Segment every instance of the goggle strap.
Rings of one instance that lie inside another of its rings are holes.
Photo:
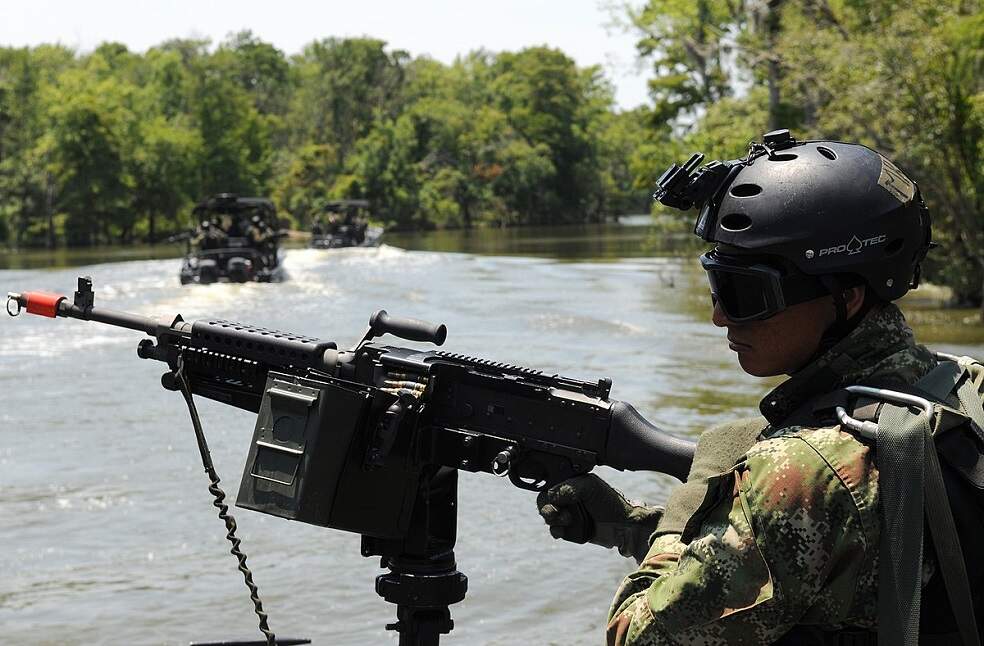
[[[835,325],[840,325],[847,321],[847,314],[846,301],[844,295],[844,288],[841,282],[836,276],[830,275],[824,275],[819,277],[820,281],[829,292],[832,295],[836,311],[836,320]]]

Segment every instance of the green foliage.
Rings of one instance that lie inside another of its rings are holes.
[[[641,173],[653,177],[665,165],[663,152],[683,144],[677,160],[696,149],[713,158],[732,158],[743,153],[747,141],[774,127],[790,127],[799,138],[826,138],[863,142],[890,157],[917,180],[934,219],[934,235],[942,248],[932,252],[924,267],[926,278],[952,286],[961,302],[981,305],[984,300],[984,23],[980,0],[914,0],[902,4],[888,0],[781,0],[762,2],[648,0],[642,9],[628,12],[640,35],[639,50],[657,72],[650,89],[655,104],[650,122],[670,138],[669,146],[643,144],[636,153]]]
[[[942,248],[932,252],[926,264],[927,278],[953,287],[961,303],[981,305],[984,274],[984,115],[980,109],[984,90],[984,17],[977,2],[940,2],[921,0],[890,9],[878,2],[853,3],[830,13],[826,27],[807,45],[780,40],[780,50],[791,69],[820,71],[810,80],[789,74],[783,90],[805,106],[803,128],[811,134],[861,141],[891,157],[917,180],[934,219],[934,233]],[[795,5],[783,15],[791,29],[805,29],[812,16]]]
[[[196,166],[201,156],[203,143],[199,133],[181,119],[169,120],[160,114],[152,120],[139,125],[138,134],[140,145],[135,146],[128,158],[128,168],[133,180],[133,195],[132,204],[136,213],[146,218],[145,236],[151,243],[163,237],[158,230],[158,218],[163,217],[164,235],[175,233],[193,223],[180,219],[181,212],[195,197],[198,184]]]
[[[55,206],[67,216],[65,234],[70,244],[92,244],[99,236],[128,238],[134,225],[134,214],[126,207],[132,183],[125,167],[126,135],[133,116],[128,109],[130,87],[109,75],[94,85],[84,70],[68,70],[60,77],[58,85],[51,87],[47,98],[50,127],[42,142],[49,156],[52,172],[58,179],[58,195]]]
[[[404,51],[386,52],[384,42],[372,39],[339,39],[331,38],[311,43],[292,62],[296,89],[288,120],[293,126],[290,141],[295,145],[302,143],[333,143],[344,161],[357,141],[369,133],[378,116],[395,117],[399,112],[397,100],[404,75],[403,68],[408,57]]]
[[[380,119],[370,133],[359,141],[349,163],[352,173],[357,179],[356,186],[372,201],[375,211],[391,226],[398,228],[410,228],[427,227],[430,221],[418,208],[418,192],[419,186],[414,152],[418,152],[416,135],[412,119],[408,115],[396,119]]]
[[[290,160],[285,171],[281,173],[273,194],[274,200],[307,227],[315,215],[321,211],[328,200],[343,197],[345,193],[337,194],[334,188],[343,170],[336,149],[330,144],[311,144],[301,148]]]
[[[592,215],[589,199],[597,181],[593,146],[586,134],[591,113],[589,102],[594,93],[593,76],[583,77],[571,59],[558,50],[542,47],[527,49],[515,54],[505,53],[498,57],[493,67],[492,93],[495,104],[505,115],[508,123],[519,139],[507,145],[505,163],[519,165],[515,170],[509,169],[500,177],[499,186],[509,179],[515,179],[515,191],[509,190],[509,201],[524,222],[579,221]]]
[[[305,227],[330,198],[369,198],[379,218],[400,229],[579,222],[645,208],[648,189],[639,179],[639,143],[656,141],[644,124],[649,112],[614,113],[611,88],[597,68],[579,68],[563,52],[543,47],[502,54],[475,51],[448,65],[387,48],[384,42],[368,38],[318,40],[291,58],[246,30],[213,47],[208,41],[175,38],[138,55],[119,43],[105,43],[84,56],[63,48],[0,49],[0,242],[21,245],[87,244],[160,238],[188,226],[192,203],[217,192],[273,196],[291,220]]]
[[[268,123],[252,104],[247,94],[227,77],[205,73],[195,89],[192,118],[196,124],[204,149],[199,164],[200,186],[203,194],[229,192],[250,195],[262,192],[269,177],[271,152],[267,128]]]
[[[639,31],[641,36],[637,46],[640,55],[651,60],[655,73],[649,82],[650,93],[654,101],[652,119],[655,124],[664,124],[683,116],[692,118],[706,106],[732,94],[734,85],[729,68],[734,68],[732,52],[735,46],[736,33],[744,24],[743,4],[725,0],[649,0],[640,10],[630,10],[629,20]]]
[[[984,14],[979,0],[769,0],[639,0],[625,15],[639,34],[638,53],[650,66],[650,107],[624,112],[613,110],[612,89],[597,67],[579,68],[565,53],[544,46],[503,53],[476,50],[447,65],[425,57],[414,58],[373,38],[328,38],[310,43],[292,58],[245,30],[213,47],[209,41],[175,38],[139,54],[118,43],[105,43],[84,56],[63,47],[0,48],[0,243],[17,246],[157,239],[187,226],[192,203],[215,192],[272,195],[291,220],[305,227],[330,198],[367,198],[380,218],[398,229],[582,222],[647,209],[653,180],[670,164],[698,150],[715,159],[742,155],[749,140],[774,127],[790,127],[798,137],[822,137],[863,142],[888,155],[917,180],[933,215],[938,248],[925,264],[927,278],[950,285],[964,303],[982,304],[984,293]],[[667,231],[689,227],[689,220],[658,214]]]

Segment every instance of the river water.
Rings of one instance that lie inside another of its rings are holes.
[[[285,261],[289,279],[286,283],[179,287],[177,258],[162,258],[51,268],[43,261],[0,257],[0,276],[0,291],[45,290],[71,294],[78,274],[93,277],[97,305],[149,315],[180,313],[187,319],[215,316],[336,340],[340,348],[356,344],[374,310],[445,323],[450,331],[445,349],[585,379],[613,378],[613,398],[626,400],[670,432],[693,437],[710,424],[753,413],[759,398],[777,382],[743,375],[721,332],[710,324],[706,288],[693,254],[666,253],[647,227],[611,226],[557,230],[395,237],[378,249],[289,250]],[[165,644],[259,638],[251,603],[213,508],[183,400],[158,386],[162,365],[135,357],[139,333],[71,320],[3,316],[0,333],[0,642],[14,644]],[[552,540],[537,514],[532,494],[488,475],[463,474],[459,481],[458,568],[469,577],[468,595],[451,609],[456,627],[442,644],[601,644],[610,596],[632,564],[611,551]],[[315,644],[386,644],[398,641],[383,625],[395,619],[395,608],[373,592],[379,561],[360,557],[358,536],[234,509],[251,569],[278,637],[310,637]],[[253,415],[201,399],[198,403],[216,466],[229,496],[235,497],[253,426]],[[915,299],[902,306],[919,324],[916,330],[941,350],[984,356],[984,329],[963,321],[974,313],[938,311]],[[602,469],[600,473],[635,499],[664,500],[674,481],[657,473],[623,473]]]

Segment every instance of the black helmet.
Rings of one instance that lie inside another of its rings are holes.
[[[716,161],[697,169],[704,155],[694,155],[682,168],[674,165],[660,177],[654,198],[669,206],[685,209],[695,206],[701,208],[694,232],[705,240],[751,255],[782,258],[784,263],[809,276],[856,275],[880,298],[894,301],[919,283],[919,266],[931,245],[930,218],[916,185],[888,159],[863,145],[832,141],[795,141],[785,129],[765,134],[763,143],[752,143],[745,158],[722,162]]]

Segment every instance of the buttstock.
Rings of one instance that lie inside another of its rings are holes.
[[[670,475],[682,481],[686,481],[693,458],[696,443],[673,436],[650,423],[632,406],[624,402],[614,401],[611,410],[611,425],[603,463],[614,468],[622,470],[641,470],[656,471]]]

